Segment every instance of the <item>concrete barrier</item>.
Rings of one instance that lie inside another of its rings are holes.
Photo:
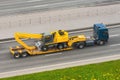
[[[15,15],[10,16],[0,17],[0,29],[10,28],[19,27],[24,27],[28,25],[34,25],[49,24],[47,23],[54,24],[56,22],[60,22],[70,20],[81,18],[81,19],[84,18],[90,17],[93,16],[102,16],[109,15],[113,14],[120,13],[120,4],[116,4],[118,5],[100,6],[95,7],[79,8],[75,8],[63,10],[52,11],[40,12],[27,14]]]

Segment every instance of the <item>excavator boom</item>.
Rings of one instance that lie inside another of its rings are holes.
[[[19,32],[15,33],[14,37],[15,35],[15,40],[20,44],[26,49],[31,50],[35,49],[35,46],[29,46],[24,42],[21,40],[22,38],[27,39],[33,39],[31,38],[37,39],[41,39],[43,35],[41,34],[36,34],[24,33],[20,33]]]

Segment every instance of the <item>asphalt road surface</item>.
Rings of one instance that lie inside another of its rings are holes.
[[[40,55],[34,56],[30,56],[26,58],[16,59],[13,58],[9,51],[9,47],[12,46],[14,46],[18,44],[15,42],[0,43],[0,73],[13,71],[26,69],[39,67],[52,65],[66,63],[74,61],[78,61],[82,60],[91,59],[95,58],[104,57],[120,54],[120,27],[118,28],[109,29],[110,37],[108,44],[107,44],[103,46],[98,46],[86,47],[83,49],[72,50],[68,51],[60,52],[49,54]],[[73,35],[81,34],[85,34],[87,36],[91,36],[92,34],[92,32],[90,31],[86,31],[88,32],[84,32],[72,34]]]
[[[116,4],[120,3],[120,0],[0,0],[0,16],[6,15],[10,15],[27,13],[39,11],[44,11],[49,10],[60,9],[74,7],[81,7],[92,6],[103,5]]]

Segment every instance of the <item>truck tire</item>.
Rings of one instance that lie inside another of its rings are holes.
[[[21,57],[20,53],[15,53],[14,56],[15,59],[17,59]]]
[[[64,47],[64,45],[62,44],[58,44],[57,48],[59,49],[63,49]]]
[[[22,57],[27,57],[28,55],[28,53],[27,52],[23,52],[22,55]]]
[[[84,43],[82,43],[78,45],[78,47],[79,49],[83,49],[84,47]]]
[[[73,48],[76,49],[77,49],[78,45],[77,41],[76,43],[75,41],[72,45]]]
[[[48,51],[48,46],[42,46],[41,50],[44,51]]]
[[[98,43],[96,44],[100,45],[104,45],[106,43],[102,40],[100,40],[96,42]]]

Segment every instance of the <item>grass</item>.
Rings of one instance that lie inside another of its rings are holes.
[[[105,62],[103,63],[93,64],[82,66],[73,67],[69,68],[61,69],[50,71],[43,72],[30,74],[26,75],[12,77],[8,78],[4,78],[0,79],[1,80],[120,80],[120,60],[116,60],[116,61]]]

